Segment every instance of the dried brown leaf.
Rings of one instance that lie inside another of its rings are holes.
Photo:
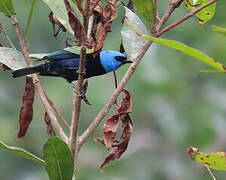
[[[104,136],[104,143],[107,148],[111,148],[114,142],[114,139],[117,134],[118,128],[119,122],[118,124],[119,116],[117,115],[113,115],[111,118],[107,119],[105,123],[103,128]]]
[[[25,91],[23,97],[23,104],[20,110],[20,116],[19,120],[20,128],[18,135],[18,138],[20,138],[24,137],[31,122],[33,117],[33,104],[35,93],[35,86],[34,86],[32,78],[28,76],[26,76],[26,82]]]
[[[82,25],[77,16],[73,8],[72,8],[67,0],[64,0],[66,8],[68,13],[69,21],[71,27],[74,33],[74,35],[77,39],[79,41],[78,44],[80,44],[89,45],[87,35],[83,25]]]
[[[116,147],[115,148],[105,159],[101,165],[100,168],[101,172],[103,169],[103,167],[111,161],[119,159],[124,152],[126,151],[133,129],[132,121],[131,120],[129,114],[121,114],[120,117],[120,119],[122,123],[123,131],[121,136],[119,140],[114,140],[112,147]],[[107,144],[104,141],[105,145]],[[101,142],[100,140],[99,142]]]
[[[96,36],[95,36],[97,41],[96,42],[94,49],[94,54],[96,54],[103,48],[104,44],[104,40],[106,39],[108,32],[111,32],[112,30],[112,24],[113,20],[117,17],[118,13],[117,9],[115,5],[116,4],[110,3],[112,2],[107,1],[107,4],[103,10],[101,22],[98,24],[97,29]]]
[[[56,136],[56,134],[53,128],[51,123],[51,119],[50,119],[48,114],[46,113],[48,112],[45,112],[44,121],[45,119],[46,127],[46,132],[49,136],[50,135]]]
[[[124,96],[126,97],[122,99],[119,106],[117,110],[119,114],[126,113],[131,113],[133,110],[132,103],[132,99],[131,95],[128,90],[123,89],[122,92],[124,92],[126,96]]]

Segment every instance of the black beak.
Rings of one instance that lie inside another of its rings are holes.
[[[129,60],[127,60],[123,62],[126,64],[127,63],[133,63],[133,61]]]

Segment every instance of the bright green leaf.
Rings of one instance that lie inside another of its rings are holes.
[[[200,152],[199,152],[197,148],[191,147],[188,150],[188,152],[189,154],[192,159],[193,160],[203,164],[208,167],[213,169],[220,170],[226,170],[226,152],[214,152],[207,154]]]
[[[14,13],[14,9],[13,5],[12,0],[0,0],[0,12],[1,12],[7,16],[9,17],[13,15]]]
[[[133,0],[133,2],[138,11],[144,18],[147,22],[149,24],[153,24],[154,18],[154,7],[153,0]]]
[[[42,164],[43,165],[45,165],[45,161],[40,158],[36,156],[21,148],[17,147],[9,146],[4,143],[1,140],[0,143],[0,148],[1,148],[14,153],[25,158],[29,159]]]
[[[70,47],[63,49],[69,51],[76,54],[80,54],[81,48],[80,46],[72,46],[74,47]],[[94,49],[88,49],[87,48],[86,53],[93,53],[94,51]]]
[[[210,57],[204,53],[198,50],[188,46],[184,44],[177,41],[164,39],[157,38],[145,35],[139,34],[131,25],[127,23],[134,32],[141,37],[145,39],[148,39],[152,41],[163,45],[171,48],[178,51],[182,52],[182,53],[192,57],[212,67],[221,71],[225,71],[225,67],[220,63],[218,62],[214,59]]]
[[[143,45],[148,41],[136,35],[133,31],[128,25],[124,24],[121,32],[122,36],[122,40],[124,48],[129,59],[131,59],[131,60],[137,57],[141,51],[143,47]],[[139,29],[140,33],[145,34],[149,33],[148,32],[147,29],[138,16],[129,9],[126,7],[125,6],[126,14],[125,12],[126,20],[129,24],[133,24],[133,27],[137,29]]]
[[[4,64],[13,70],[15,70],[26,67],[27,65],[23,56],[21,53],[22,52],[17,51],[12,48],[4,47],[0,47],[0,63]]]
[[[46,143],[45,144],[43,150],[43,157],[46,162],[46,170],[48,173],[50,180],[70,180],[72,179],[74,167],[72,157],[71,152],[69,148],[66,143],[57,137],[50,137]]]
[[[216,3],[214,3],[210,5],[203,9],[197,13],[196,12],[196,16],[199,18],[199,22],[200,26],[201,26],[211,19],[212,19],[215,13],[215,9]],[[195,2],[194,4],[194,0],[188,0],[189,3],[188,4],[186,0],[184,0],[185,4],[187,9],[190,10],[196,9],[209,2],[211,0],[201,0],[195,1],[196,3]]]
[[[218,26],[212,25],[211,27],[213,31],[220,33],[226,36],[226,28],[223,28]]]
[[[63,0],[43,0],[51,10],[53,13],[64,27],[72,34],[74,34],[69,23],[68,14]]]

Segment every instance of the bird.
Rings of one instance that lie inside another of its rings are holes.
[[[16,70],[12,73],[14,78],[15,78],[31,74],[36,73],[41,76],[46,76],[61,77],[65,79],[70,83],[74,81],[78,80],[78,71],[79,67],[80,55],[66,50],[59,50],[50,53],[39,60],[44,60],[47,62]],[[86,60],[84,76],[85,79],[96,76],[99,76],[118,69],[122,64],[132,63],[125,55],[117,51],[109,50],[101,50],[95,57],[90,53],[86,53]]]

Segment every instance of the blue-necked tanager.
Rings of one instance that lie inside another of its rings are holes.
[[[55,51],[42,58],[41,60],[46,60],[46,62],[42,64],[35,65],[33,66],[20,69],[13,72],[13,76],[14,78],[35,73],[37,73],[42,76],[48,76],[61,77],[65,79],[70,83],[73,81],[78,79],[78,72],[77,72],[79,67],[80,55],[66,50],[58,50],[60,51]],[[98,76],[118,69],[122,65],[128,63],[132,63],[132,61],[128,60],[126,56],[120,52],[109,50],[104,50],[95,56],[95,57],[91,54],[86,54],[86,62],[85,67],[86,71],[85,72],[84,78],[89,78],[94,76]]]

